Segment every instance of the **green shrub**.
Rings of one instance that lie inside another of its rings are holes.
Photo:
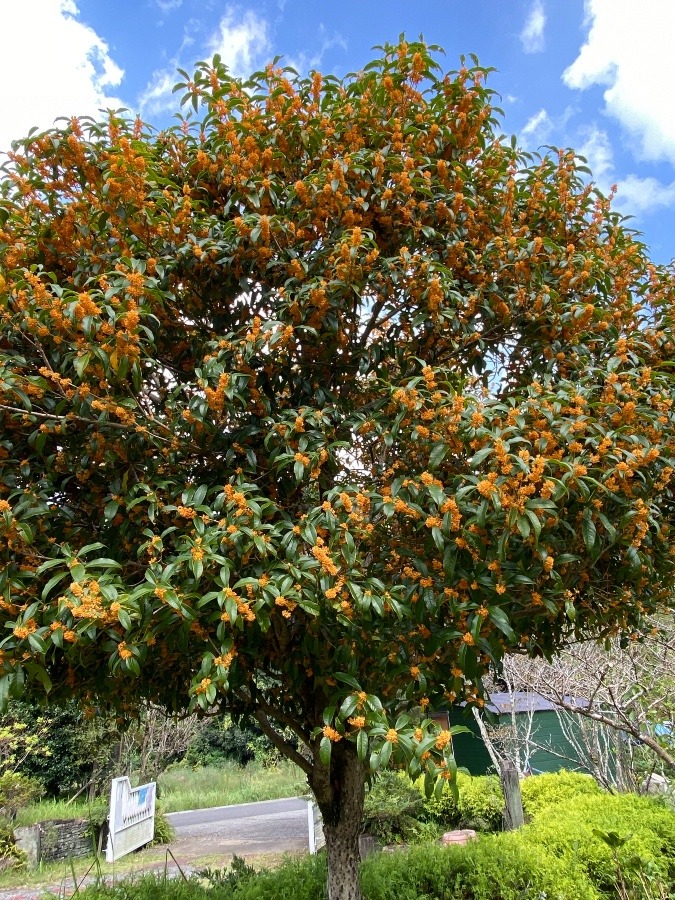
[[[109,788],[109,778],[114,767],[114,755],[120,737],[114,715],[99,714],[89,719],[74,700],[44,708],[28,701],[12,700],[2,720],[4,729],[23,730],[22,751],[15,767],[18,771],[41,782],[50,798],[69,794],[94,778],[99,789],[105,793]]]
[[[283,759],[281,755],[254,721],[250,720],[235,724],[229,715],[213,717],[193,738],[185,754],[184,761],[193,766],[221,766],[232,760],[243,767],[255,760],[265,765],[275,765]],[[297,738],[287,729],[283,734],[291,745],[297,747]]]
[[[582,795],[568,801],[563,805],[548,805],[535,815],[531,824],[524,827],[520,832],[529,843],[541,846],[562,860],[578,863],[600,891],[613,892],[616,883],[617,867],[615,856],[626,871],[634,871],[636,861],[655,876],[666,881],[675,880],[675,814],[662,803],[651,798],[631,794],[615,795],[600,794],[596,796]],[[629,838],[614,851],[600,835],[614,832],[622,838]]]
[[[0,815],[9,820],[14,820],[19,810],[38,800],[44,793],[44,787],[37,779],[15,772],[6,772],[0,776]]]
[[[239,727],[230,722],[229,716],[218,716],[210,720],[197,734],[191,741],[184,758],[185,762],[194,766],[217,766],[231,760],[245,767],[255,756],[253,749],[249,746],[250,742],[259,735],[252,729]]]
[[[175,837],[175,831],[170,822],[160,810],[155,810],[154,837],[151,845],[169,844]]]
[[[457,781],[459,795],[456,803],[449,788],[445,787],[439,799],[434,797],[424,800],[424,810],[427,818],[446,828],[467,827],[482,831],[492,831],[501,829],[504,801],[498,776],[470,776],[459,772]],[[422,791],[422,781],[417,786]]]
[[[5,819],[0,819],[0,858],[3,862],[3,868],[18,868],[25,865],[27,857],[25,851],[19,849],[15,844],[13,830],[13,823]]]
[[[596,796],[602,793],[596,781],[589,775],[563,769],[555,773],[547,773],[528,777],[521,781],[521,789],[524,812],[530,818],[534,816],[547,806],[568,801],[580,795],[591,796]]]
[[[433,824],[423,821],[424,805],[422,796],[407,776],[386,770],[374,783],[366,795],[364,807],[364,830],[374,835],[381,844],[408,843],[435,837],[437,829]]]
[[[235,855],[232,860],[231,865],[220,869],[214,869],[210,867],[196,872],[196,876],[210,887],[225,887],[232,888],[256,877],[256,870],[251,866],[247,864],[243,858]]]
[[[279,900],[284,897],[290,900],[323,900],[327,897],[326,886],[327,873],[324,853],[296,860],[288,860],[275,870],[263,870],[254,877],[237,883],[233,893],[209,894],[210,900],[244,900]]]
[[[436,845],[422,845],[401,853],[381,854],[370,857],[362,865],[361,880],[364,896],[369,900],[436,900],[441,897],[456,900],[541,900],[596,900],[598,895],[580,868],[557,859],[543,848],[528,844],[516,832],[496,835],[485,835],[463,847],[440,847]]]

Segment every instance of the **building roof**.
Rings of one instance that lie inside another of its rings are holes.
[[[514,713],[518,714],[532,712],[553,711],[558,708],[555,704],[537,694],[523,691],[511,692],[493,692],[489,695],[489,699],[485,706],[490,712],[502,715]],[[587,699],[565,696],[563,701],[574,706],[585,707],[589,705]]]

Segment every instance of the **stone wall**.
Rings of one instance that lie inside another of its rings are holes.
[[[16,828],[14,832],[15,842],[18,847],[26,852],[28,865],[34,867],[44,862],[88,856],[94,852],[94,842],[92,825],[86,820],[78,819],[75,820],[48,820],[32,826]]]

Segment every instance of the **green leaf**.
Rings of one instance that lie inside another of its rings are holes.
[[[440,507],[444,504],[447,498],[445,492],[439,486],[434,484],[430,484],[427,488],[429,494],[436,504]]]
[[[582,536],[587,549],[591,552],[594,550],[597,538],[597,534],[596,527],[591,517],[590,509],[585,509],[582,520]]]
[[[494,452],[492,447],[485,447],[476,453],[469,461],[469,466],[474,469],[478,467],[482,462],[486,460],[488,456]]]
[[[0,714],[4,714],[6,712],[10,694],[11,680],[11,676],[6,676],[0,677]]]
[[[67,571],[54,576],[47,582],[42,591],[41,596],[43,600],[47,598],[52,589],[64,578],[68,575]]]
[[[556,566],[560,566],[566,564],[580,561],[581,557],[574,554],[564,553],[556,557]]]
[[[635,571],[641,568],[642,560],[639,553],[635,547],[630,546],[626,550],[626,554],[630,563],[631,569]]]
[[[355,689],[360,691],[361,687],[357,680],[353,676],[343,673],[334,673],[333,677],[337,680],[349,685]]]
[[[353,715],[358,705],[359,699],[356,695],[350,694],[345,699],[341,705],[339,712],[339,717],[344,720]]]
[[[104,509],[104,518],[106,522],[110,521],[114,518],[118,511],[119,507],[119,503],[116,501],[109,501],[106,505]]]
[[[541,521],[534,511],[526,509],[525,514],[530,521],[536,537],[537,541],[541,533],[542,529],[542,525]]]
[[[328,767],[330,763],[332,747],[331,740],[325,736],[321,739],[319,751],[319,757],[322,764],[326,767]]]
[[[488,609],[489,617],[504,635],[510,640],[515,640],[515,635],[506,614],[502,608],[495,606],[489,606]]]
[[[206,496],[208,488],[207,485],[200,485],[195,491],[194,495],[192,499],[192,505],[197,506],[202,504]]]
[[[367,734],[363,730],[359,730],[356,743],[357,745],[357,753],[359,760],[363,762],[367,757],[369,742]]]
[[[74,365],[75,370],[79,378],[81,379],[91,359],[91,353],[85,352],[84,354],[75,358]]]
[[[432,470],[436,469],[444,459],[449,449],[447,444],[443,443],[436,443],[432,449],[429,457],[428,468]]]
[[[531,526],[530,521],[528,517],[524,515],[519,515],[517,519],[517,526],[518,530],[524,539],[526,539],[529,537],[531,530]]]
[[[43,654],[47,651],[47,646],[44,640],[38,635],[34,633],[28,635],[28,640],[31,647],[39,653]]]
[[[380,751],[379,756],[379,765],[382,769],[386,768],[392,755],[393,745],[391,741],[385,741],[383,746]]]
[[[602,513],[598,512],[596,516],[603,526],[612,543],[616,542],[617,536],[617,531],[615,527],[611,524],[606,515]]]
[[[70,567],[70,573],[72,577],[73,581],[77,583],[82,581],[86,574],[85,568],[82,564],[78,563]]]

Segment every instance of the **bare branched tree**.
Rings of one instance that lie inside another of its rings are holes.
[[[605,646],[590,642],[573,645],[551,663],[512,655],[505,659],[503,677],[509,691],[521,690],[533,692],[553,703],[563,715],[559,716],[561,727],[567,740],[586,768],[606,787],[622,790],[638,788],[645,775],[637,772],[637,761],[642,762],[642,770],[675,774],[675,741],[672,724],[675,720],[675,629],[671,618],[653,622],[653,627],[623,647],[618,640],[610,640]]]
[[[121,757],[124,761],[124,767],[129,771],[133,769],[141,781],[149,777],[155,777],[160,773],[172,762],[179,759],[184,755],[191,740],[203,725],[202,721],[195,715],[181,717],[169,716],[162,707],[147,703],[142,710],[137,724],[123,733],[121,740]]]

